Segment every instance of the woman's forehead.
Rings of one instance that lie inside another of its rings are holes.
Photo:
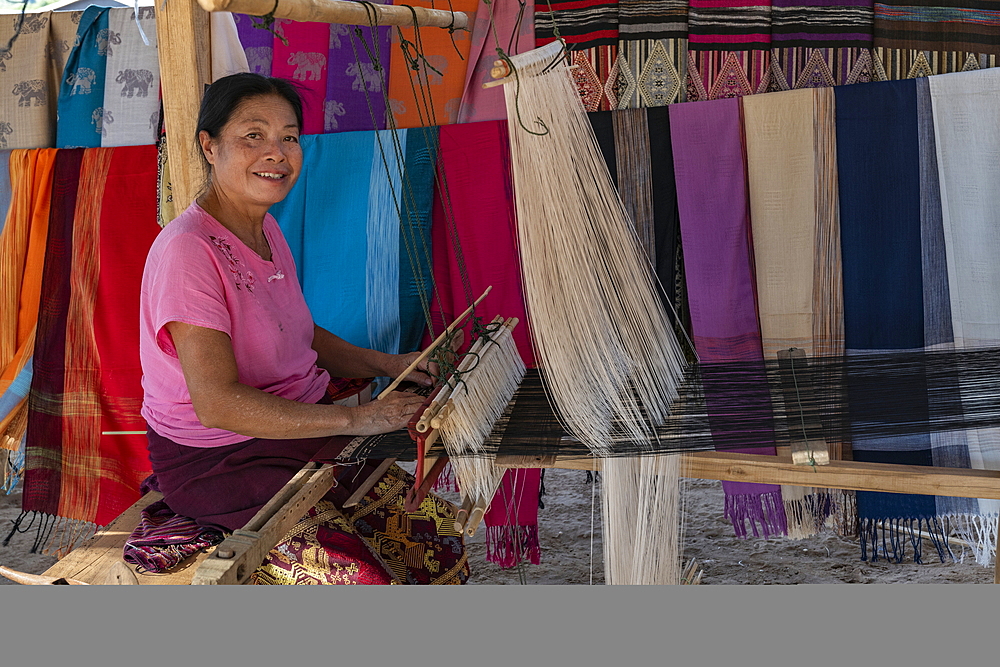
[[[283,127],[297,127],[296,116],[291,104],[282,97],[273,95],[248,98],[242,101],[237,107],[230,118],[230,123],[258,123]]]

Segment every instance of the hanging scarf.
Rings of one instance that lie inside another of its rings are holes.
[[[833,105],[832,90],[816,89],[747,97],[743,99],[754,259],[763,353],[766,359],[776,359],[779,351],[795,348],[804,350],[806,356],[843,356],[843,317]],[[824,489],[782,486],[782,497],[791,535],[804,536],[817,532],[832,511],[839,495]],[[841,459],[841,441],[824,442],[833,459]]]
[[[254,26],[253,17],[237,13],[232,16],[236,24],[240,42],[244,49],[250,72],[256,73],[265,76],[271,76],[272,71],[274,35],[266,29]]]
[[[4,199],[0,205],[5,221],[0,231],[0,354],[0,456],[7,461],[7,450],[17,452],[20,459],[27,422],[26,399],[32,375],[32,361],[38,318],[49,216],[52,171],[56,152],[50,148],[34,151],[18,150],[0,155],[4,172],[0,178]],[[5,488],[11,488],[17,481],[19,469],[10,470],[15,478],[7,480],[6,465],[4,478],[0,480]]]
[[[117,44],[109,45],[106,66],[107,75],[105,79],[101,146],[120,146],[155,144],[159,120],[159,66],[156,42],[156,28],[152,8],[139,8],[139,21],[150,44],[145,44],[137,26],[134,8],[112,8],[108,13],[109,35],[116,36]]]
[[[75,539],[94,525],[106,525],[138,499],[139,484],[150,472],[143,435],[115,435],[122,431],[146,431],[139,411],[142,401],[137,326],[140,279],[147,251],[160,227],[156,224],[156,147],[143,147],[59,151],[55,160],[52,202],[31,388],[28,401],[28,425],[23,510],[62,518],[62,525],[54,536],[62,550],[71,546]]]
[[[85,11],[78,26],[76,42],[68,58],[58,95],[59,111],[55,145],[60,148],[79,147],[98,147],[106,134],[105,123],[113,120],[113,115],[104,116],[104,95],[108,52],[120,44],[120,36],[109,29],[109,8],[91,6]]]
[[[330,24],[328,66],[328,74],[324,107],[324,132],[375,130],[386,129],[386,93],[388,89],[392,27],[349,26]]]
[[[328,48],[332,33],[330,24],[294,21],[287,19],[276,19],[275,24],[276,35],[273,46],[272,76],[288,79],[298,84],[303,103],[303,134],[323,133],[324,102],[326,94]]]
[[[940,220],[947,260],[947,285],[948,309],[942,307],[938,312],[950,310],[951,320],[943,322],[942,330],[950,326],[956,349],[1000,345],[1000,311],[995,304],[1000,282],[1000,265],[997,261],[998,227],[998,206],[995,183],[996,156],[1000,150],[1000,126],[995,111],[1000,100],[1000,71],[994,69],[934,77],[918,84],[918,103],[924,111],[922,118],[930,116],[926,107],[932,105],[934,122],[921,124],[923,142],[934,144],[925,161],[929,172],[925,177],[940,185],[940,195],[931,203],[940,205]],[[937,508],[939,515],[952,516],[962,535],[974,546],[978,563],[988,564],[996,546],[996,518],[1000,511],[1000,502],[993,500],[974,500],[966,516],[957,516],[967,503],[938,498]],[[954,447],[935,446],[934,465],[964,465],[980,469],[1000,469],[1000,428],[973,431],[966,434],[967,457],[950,455]],[[972,398],[968,389],[958,386],[964,401]]]
[[[389,83],[389,102],[396,126],[402,128],[442,125],[456,122],[466,79],[471,43],[471,33],[467,31],[452,31],[435,27],[419,28],[419,36],[413,28],[392,29],[392,50]],[[477,6],[477,0],[450,0],[447,9],[473,15]],[[411,3],[416,7],[432,8],[433,2],[428,0]]]
[[[535,364],[521,284],[506,121],[442,126],[440,137],[439,182],[448,189],[436,197],[433,233],[435,287],[437,295],[434,304],[435,331],[439,331],[461,313],[490,285],[493,289],[475,312],[489,322],[497,313],[505,318],[517,317],[521,323],[512,331],[520,356],[530,368]],[[541,476],[541,469],[507,470],[484,520],[487,527],[487,559],[505,568],[513,567],[525,560],[537,565],[540,558],[537,517]]]
[[[744,160],[739,99],[670,106],[670,122],[693,341],[701,361],[763,361],[757,317]],[[779,486],[723,482],[726,498],[725,514],[732,522],[738,536],[747,536],[747,522],[755,536],[787,533]],[[740,451],[775,454],[769,423],[770,401],[765,388],[754,401],[759,414],[748,414],[747,431],[759,434],[761,447]],[[710,424],[712,414],[740,413],[747,408],[734,409],[733,401],[749,402],[747,397],[735,397],[712,389],[711,367],[706,365],[704,385]]]
[[[50,64],[50,57],[54,56],[49,40],[51,12],[24,14],[19,34],[9,51],[0,56],[0,88],[4,101],[0,111],[0,149],[49,147],[55,145],[53,127],[56,116],[56,105],[59,92],[58,74]],[[14,35],[22,17],[18,14],[6,14],[0,17],[0,45],[5,46]]]
[[[398,132],[356,132],[302,137],[304,160],[301,178],[283,202],[271,208],[292,250],[305,298],[316,323],[353,344],[390,353],[410,352],[418,348],[426,323],[419,294],[430,292],[429,236],[433,177],[432,157],[436,151],[436,128]],[[383,151],[389,169],[383,164]]]

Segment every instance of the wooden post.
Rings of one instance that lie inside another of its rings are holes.
[[[157,36],[164,115],[173,202],[176,215],[183,212],[194,199],[206,177],[200,150],[195,139],[198,112],[205,87],[211,83],[209,14],[199,7],[194,0],[158,0],[155,4]]]

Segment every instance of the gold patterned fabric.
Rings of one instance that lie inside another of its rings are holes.
[[[412,477],[394,464],[358,505],[341,511],[328,497],[319,501],[268,555],[267,559],[253,574],[250,583],[261,585],[284,584],[461,584],[467,581],[470,571],[462,537],[454,528],[454,505],[429,493],[416,513],[407,513],[403,507],[403,497],[414,481]]]

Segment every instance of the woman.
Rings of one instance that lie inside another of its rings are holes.
[[[171,509],[206,526],[234,530],[245,524],[332,436],[374,435],[404,428],[423,399],[411,393],[394,392],[383,399],[354,407],[332,404],[328,391],[331,378],[397,377],[418,354],[391,355],[356,347],[314,324],[301,292],[291,253],[268,208],[286,197],[301,172],[302,101],[290,82],[253,74],[238,74],[217,80],[207,91],[199,114],[197,139],[209,167],[208,186],[195,202],[159,234],[147,257],[141,293],[141,354],[144,394],[143,414],[149,425],[149,452],[157,483]],[[326,583],[463,582],[469,575],[460,536],[450,528],[451,505],[430,496],[418,515],[402,517],[402,494],[412,481],[395,466],[348,517],[337,510],[332,494],[319,502],[257,572],[257,581]],[[435,369],[424,367],[406,379],[426,385]],[[398,532],[400,524],[421,535],[421,541]],[[328,563],[320,573],[304,563]]]

